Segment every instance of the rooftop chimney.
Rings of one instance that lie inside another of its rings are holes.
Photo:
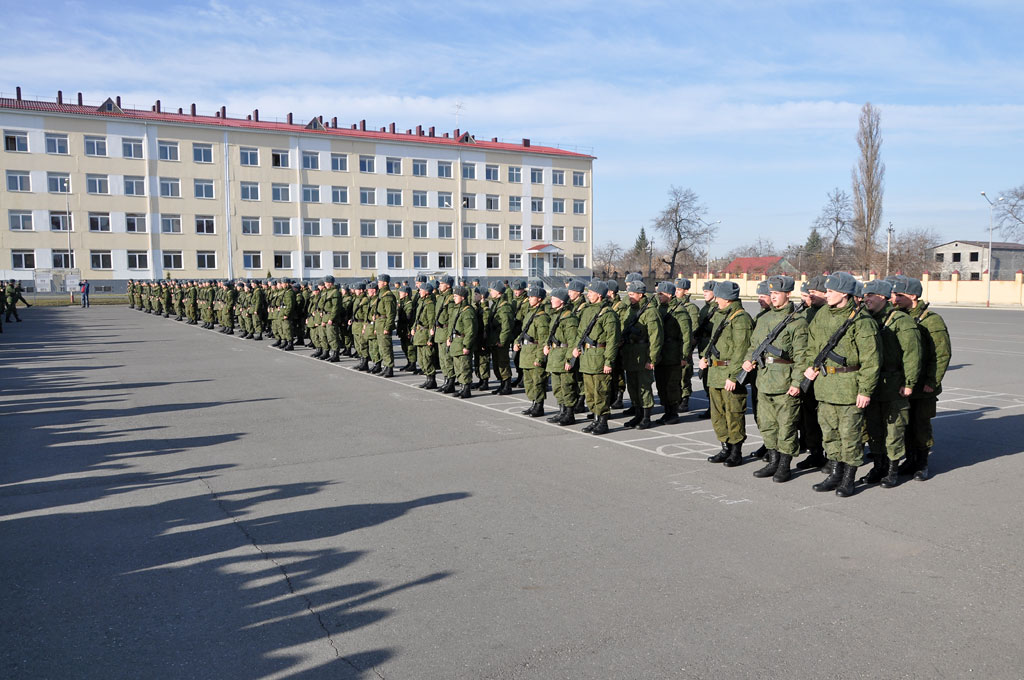
[[[494,137],[490,140],[495,143],[499,142],[498,141],[498,138],[496,137]]]
[[[286,119],[289,125],[293,124],[293,113],[289,112]]]
[[[80,91],[77,94],[77,101],[79,106],[83,106],[83,95]]]
[[[411,129],[407,129],[405,132],[406,135],[412,135],[412,131]]]
[[[21,88],[22,87],[18,86],[16,88],[16,99],[20,101],[22,99]]]
[[[62,104],[62,91],[58,89],[57,94],[57,104]]]
[[[386,127],[384,126],[383,125],[380,129],[380,133],[381,131],[382,133],[386,131]]]
[[[336,116],[331,118],[331,127],[337,129],[338,125],[338,120]]]
[[[359,130],[364,131],[366,130],[366,123],[365,119],[364,119],[359,122]]]
[[[444,138],[449,138],[449,133],[445,132],[443,135]]]
[[[119,109],[120,107],[121,109],[121,98],[119,95],[115,97],[115,102]]]
[[[251,121],[252,119],[252,114],[247,114],[246,119],[247,120]]]
[[[197,115],[196,110],[196,104],[192,103],[190,107],[190,112],[191,116],[195,116]]]
[[[177,113],[180,115],[184,114],[183,113],[183,108],[179,107]]]
[[[220,114],[221,118],[226,118],[226,106],[222,106],[220,110]]]
[[[352,124],[350,129],[352,130],[356,130],[357,129],[357,125],[356,124]]]
[[[428,136],[430,137],[434,137],[435,135],[435,127],[431,126],[428,130]]]
[[[389,127],[388,131],[393,134],[396,130],[396,123],[392,121],[389,125]]]
[[[161,110],[161,103],[159,99],[157,99],[155,105],[155,111],[160,112]]]
[[[458,128],[457,127],[454,131],[453,137],[455,138],[459,138],[460,136],[460,129]]]
[[[258,109],[254,109],[252,116],[253,121],[259,121],[259,113]]]
[[[530,147],[530,139],[526,138],[523,138],[522,143],[523,147],[527,147],[526,148]]]
[[[417,125],[416,128],[416,135],[419,136],[423,136],[423,130],[422,125]]]

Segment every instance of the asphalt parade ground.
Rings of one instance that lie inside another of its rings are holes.
[[[415,388],[423,379],[403,372],[391,380],[356,372],[349,358],[336,365],[311,359],[307,348],[289,352],[120,307],[24,309],[21,324],[4,324],[0,351],[0,678],[416,679],[905,678],[1024,678],[1024,532],[1022,528],[1024,461],[1024,312],[944,308],[954,354],[935,421],[936,442],[927,482],[906,481],[893,490],[861,487],[849,500],[810,490],[822,474],[804,471],[784,485],[753,477],[754,461],[731,469],[704,460],[718,448],[699,388],[682,423],[643,431],[624,430],[616,417],[610,435],[596,437],[518,414],[528,404],[522,392],[461,400]],[[749,415],[746,454],[761,443]]]

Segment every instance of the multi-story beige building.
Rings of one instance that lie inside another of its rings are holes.
[[[0,276],[44,282],[72,272],[93,281],[162,278],[319,277],[329,273],[352,280],[385,271],[400,279],[443,272],[470,278],[590,275],[592,263],[593,156],[547,147],[478,140],[463,132],[436,134],[433,128],[366,130],[365,122],[346,128],[318,117],[306,124],[260,121],[258,110],[242,119],[228,117],[223,109],[212,117],[179,111],[121,109],[119,98],[98,107],[72,103],[21,99],[20,90],[16,98],[0,98],[3,176],[2,210],[9,222],[0,239]]]

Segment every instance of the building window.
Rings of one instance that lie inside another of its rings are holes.
[[[337,204],[348,204],[348,187],[342,186],[333,186],[331,191],[332,199],[332,203]]]
[[[398,189],[386,189],[386,196],[387,206],[402,206],[402,191]]]
[[[450,209],[452,206],[452,192],[438,192],[438,203],[437,207],[443,209]]]
[[[363,205],[376,205],[375,193],[375,189],[364,187],[360,189],[360,203]]]
[[[285,168],[289,168],[289,152],[286,150],[272,150],[271,153],[272,167]]]
[[[183,257],[181,251],[163,251],[162,255],[163,261],[163,269],[171,269],[175,270],[183,268]]]
[[[428,257],[426,253],[420,252],[413,252],[413,269],[424,269],[428,267]]]
[[[453,239],[453,228],[452,223],[438,223],[438,239]]]
[[[942,253],[936,253],[935,256],[935,261],[939,263],[943,262],[944,260],[944,254]]]
[[[45,134],[45,146],[47,154],[53,154],[66,155],[69,153],[68,142],[68,136],[65,134]]]
[[[200,163],[209,164],[213,162],[212,157],[212,144],[207,144],[193,143],[193,159],[195,163]]]
[[[52,211],[49,213],[50,227],[50,231],[71,231],[73,226],[71,216],[65,212],[56,212]]]
[[[565,261],[564,254],[556,253],[551,254],[551,264],[552,268],[559,269],[565,269]]]
[[[464,223],[462,226],[462,237],[465,239],[476,239],[477,230],[475,224]]]
[[[292,269],[291,254],[292,253],[283,251],[275,251],[274,256],[273,269]]]
[[[510,253],[508,257],[509,261],[509,268],[516,270],[522,269],[522,253]]]
[[[975,251],[976,252],[970,252],[969,255],[969,261],[972,262],[978,262],[979,260],[979,252]]]
[[[349,236],[349,223],[347,219],[332,219],[332,236],[339,237],[345,237]]]
[[[254,270],[262,269],[262,261],[261,252],[257,251],[243,251],[243,269]]]
[[[462,179],[476,179],[476,167],[475,163],[462,163]]]
[[[180,198],[180,180],[177,178],[167,178],[161,177],[159,181],[160,191],[160,197],[169,197]]]
[[[403,262],[404,262],[403,253],[397,252],[388,252],[387,256],[388,268],[392,270],[405,268]]]
[[[26,171],[8,170],[6,174],[7,180],[7,191],[27,192],[31,191],[30,184],[30,173]]]
[[[485,200],[485,206],[486,210],[495,211],[500,210],[500,201],[499,196],[495,195],[486,195]]]
[[[544,180],[543,179],[543,168],[531,168],[531,183],[536,184],[542,184]]]
[[[162,161],[179,161],[178,143],[173,141],[158,140],[158,159]]]
[[[500,255],[496,253],[488,253],[485,257],[485,267],[488,269],[499,269],[501,265],[500,264]]]
[[[11,230],[20,231],[28,231],[33,230],[32,213],[29,211],[17,211],[13,210],[9,212],[9,225]]]
[[[75,268],[75,260],[73,251],[61,250],[54,250],[52,253],[52,267],[58,269],[71,269]]]
[[[518,224],[508,226],[509,240],[522,241],[522,226]]]
[[[213,216],[196,216],[195,220],[196,234],[215,234],[215,224]]]
[[[347,269],[350,267],[349,252],[345,251],[336,251],[332,253],[333,267],[335,269]]]
[[[499,181],[499,169],[497,165],[485,165],[485,179],[489,181]]]
[[[24,250],[18,251],[12,251],[12,269],[35,269],[35,261],[34,252]]]
[[[463,256],[463,268],[470,269],[477,269],[477,253],[464,253]]]
[[[980,273],[978,272],[971,272],[970,275],[970,280],[975,281],[981,280],[980,279]]]
[[[583,172],[573,171],[573,186],[578,187],[585,187],[585,173]]]
[[[390,175],[400,175],[402,163],[400,158],[388,157],[386,160],[386,173]]]
[[[452,178],[452,161],[438,161],[438,178]]]
[[[214,199],[214,185],[213,180],[197,179],[194,182],[194,192],[195,198],[208,199]]]
[[[518,166],[509,166],[508,171],[508,181],[511,183],[522,183],[522,168]]]
[[[309,269],[321,269],[321,254],[318,252],[312,252],[308,251],[303,253],[304,268]]]
[[[273,235],[278,236],[291,236],[291,225],[290,218],[284,217],[275,217],[273,220]]]
[[[376,220],[360,220],[360,237],[376,237]]]
[[[530,230],[531,232],[531,240],[535,241],[539,241],[543,239],[543,226],[532,225]]]
[[[361,269],[376,269],[376,252],[365,252],[365,251],[360,254]]]
[[[319,170],[320,166],[319,159],[319,153],[314,151],[302,151],[302,168],[308,170]]]
[[[428,232],[428,226],[426,222],[413,222],[413,238],[427,238]]]
[[[961,253],[959,252],[955,252],[953,253],[952,254],[952,262],[960,262],[961,260]]]
[[[24,152],[28,152],[28,140],[27,133],[19,131],[12,131],[4,130],[4,147],[5,151]]]
[[[107,270],[112,269],[112,260],[110,251],[100,251],[90,250],[90,268],[94,270]]]
[[[564,170],[552,170],[552,185],[565,185],[565,175]]]
[[[259,186],[258,182],[240,182],[241,200],[255,201],[259,201]]]
[[[347,154],[335,153],[331,153],[331,167],[332,171],[348,171],[347,160]]]
[[[585,268],[585,255],[579,254],[573,254],[573,269],[581,269]]]
[[[130,158],[139,159],[143,158],[143,148],[141,139],[122,139],[122,154],[124,158]]]
[[[47,185],[49,193],[71,193],[70,178],[67,173],[57,173],[47,172]]]
[[[207,270],[216,268],[216,253],[213,251],[197,251],[197,268]]]
[[[141,196],[145,195],[145,181],[143,177],[135,176],[126,176],[124,179],[124,194],[127,196]]]
[[[586,232],[585,227],[573,227],[573,242],[585,242],[585,234]]]
[[[552,212],[555,213],[564,214],[565,210],[565,200],[560,198],[556,198],[552,200]]]
[[[272,184],[272,201],[279,202],[290,202],[290,185],[286,184]]]
[[[438,254],[438,268],[443,269],[451,269],[453,266],[453,254],[449,252],[443,252]]]
[[[181,220],[180,215],[161,215],[161,233],[182,233]]]
[[[257,148],[243,147],[240,150],[240,164],[243,166],[259,166],[259,152]]]
[[[563,226],[552,226],[552,241],[565,241],[565,231]]]
[[[573,204],[573,214],[585,214],[585,200],[574,199]]]
[[[508,208],[510,212],[522,212],[522,196],[508,196]]]
[[[532,212],[537,213],[542,213],[544,210],[543,202],[543,198],[535,197],[531,199],[531,208]]]
[[[420,159],[413,159],[412,164],[412,172],[413,176],[417,176],[424,177],[427,175],[427,161]]]
[[[107,175],[87,175],[87,193],[92,194],[100,194],[104,195],[109,194],[109,180]]]
[[[427,200],[428,200],[428,196],[426,191],[414,190],[413,193],[413,207],[428,207]]]
[[[127,267],[130,269],[148,269],[148,252],[144,251],[127,251]]]
[[[390,238],[401,238],[403,234],[403,226],[401,221],[393,221],[389,220],[387,223],[387,236]]]
[[[321,236],[321,225],[319,219],[303,219],[303,236]]]
[[[85,136],[85,155],[103,157],[107,156],[107,147],[105,137],[101,137]]]
[[[360,155],[359,160],[359,168],[361,173],[375,173],[375,156]]]
[[[320,203],[320,189],[319,185],[302,185],[302,201],[305,203]]]
[[[462,207],[468,209],[476,209],[476,194],[467,194],[462,196]]]
[[[487,240],[500,240],[500,226],[496,224],[487,224],[485,228],[485,236]]]
[[[110,218],[108,213],[89,213],[88,217],[89,221],[89,232],[110,232]]]
[[[242,217],[241,222],[242,235],[259,235],[261,232],[261,219],[258,217]]]

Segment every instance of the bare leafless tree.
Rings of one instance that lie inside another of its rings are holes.
[[[705,245],[717,231],[717,226],[709,223],[703,219],[707,209],[693,190],[672,186],[669,190],[669,202],[654,222],[654,230],[663,237],[667,253],[661,260],[668,268],[669,272],[678,272],[678,266],[693,260],[695,250]]]
[[[618,266],[623,253],[623,248],[618,244],[612,241],[608,241],[594,251],[595,269],[595,274],[600,270],[600,278],[605,279],[609,278]]]
[[[936,230],[925,228],[912,228],[897,232],[891,243],[891,252],[890,271],[916,277],[919,277],[930,268],[932,260],[930,249],[942,242]]]
[[[835,271],[839,261],[840,250],[851,234],[854,215],[850,197],[846,192],[836,187],[828,194],[826,203],[812,226],[812,232],[815,230],[822,235],[821,241],[828,254],[828,260],[824,261],[827,271]]]
[[[778,250],[773,242],[769,239],[762,237],[758,237],[753,244],[733,249],[724,258],[730,260],[740,257],[759,257],[774,256],[778,254]]]
[[[996,225],[1004,238],[1019,241],[1024,240],[1024,184],[1006,191],[1001,194],[1004,200],[997,202],[995,212]]]
[[[862,107],[856,140],[860,151],[860,157],[857,165],[852,172],[853,204],[853,219],[852,230],[856,263],[861,269],[869,270],[877,253],[876,237],[882,221],[885,167],[880,158],[880,149],[882,142],[879,111],[869,102]]]

